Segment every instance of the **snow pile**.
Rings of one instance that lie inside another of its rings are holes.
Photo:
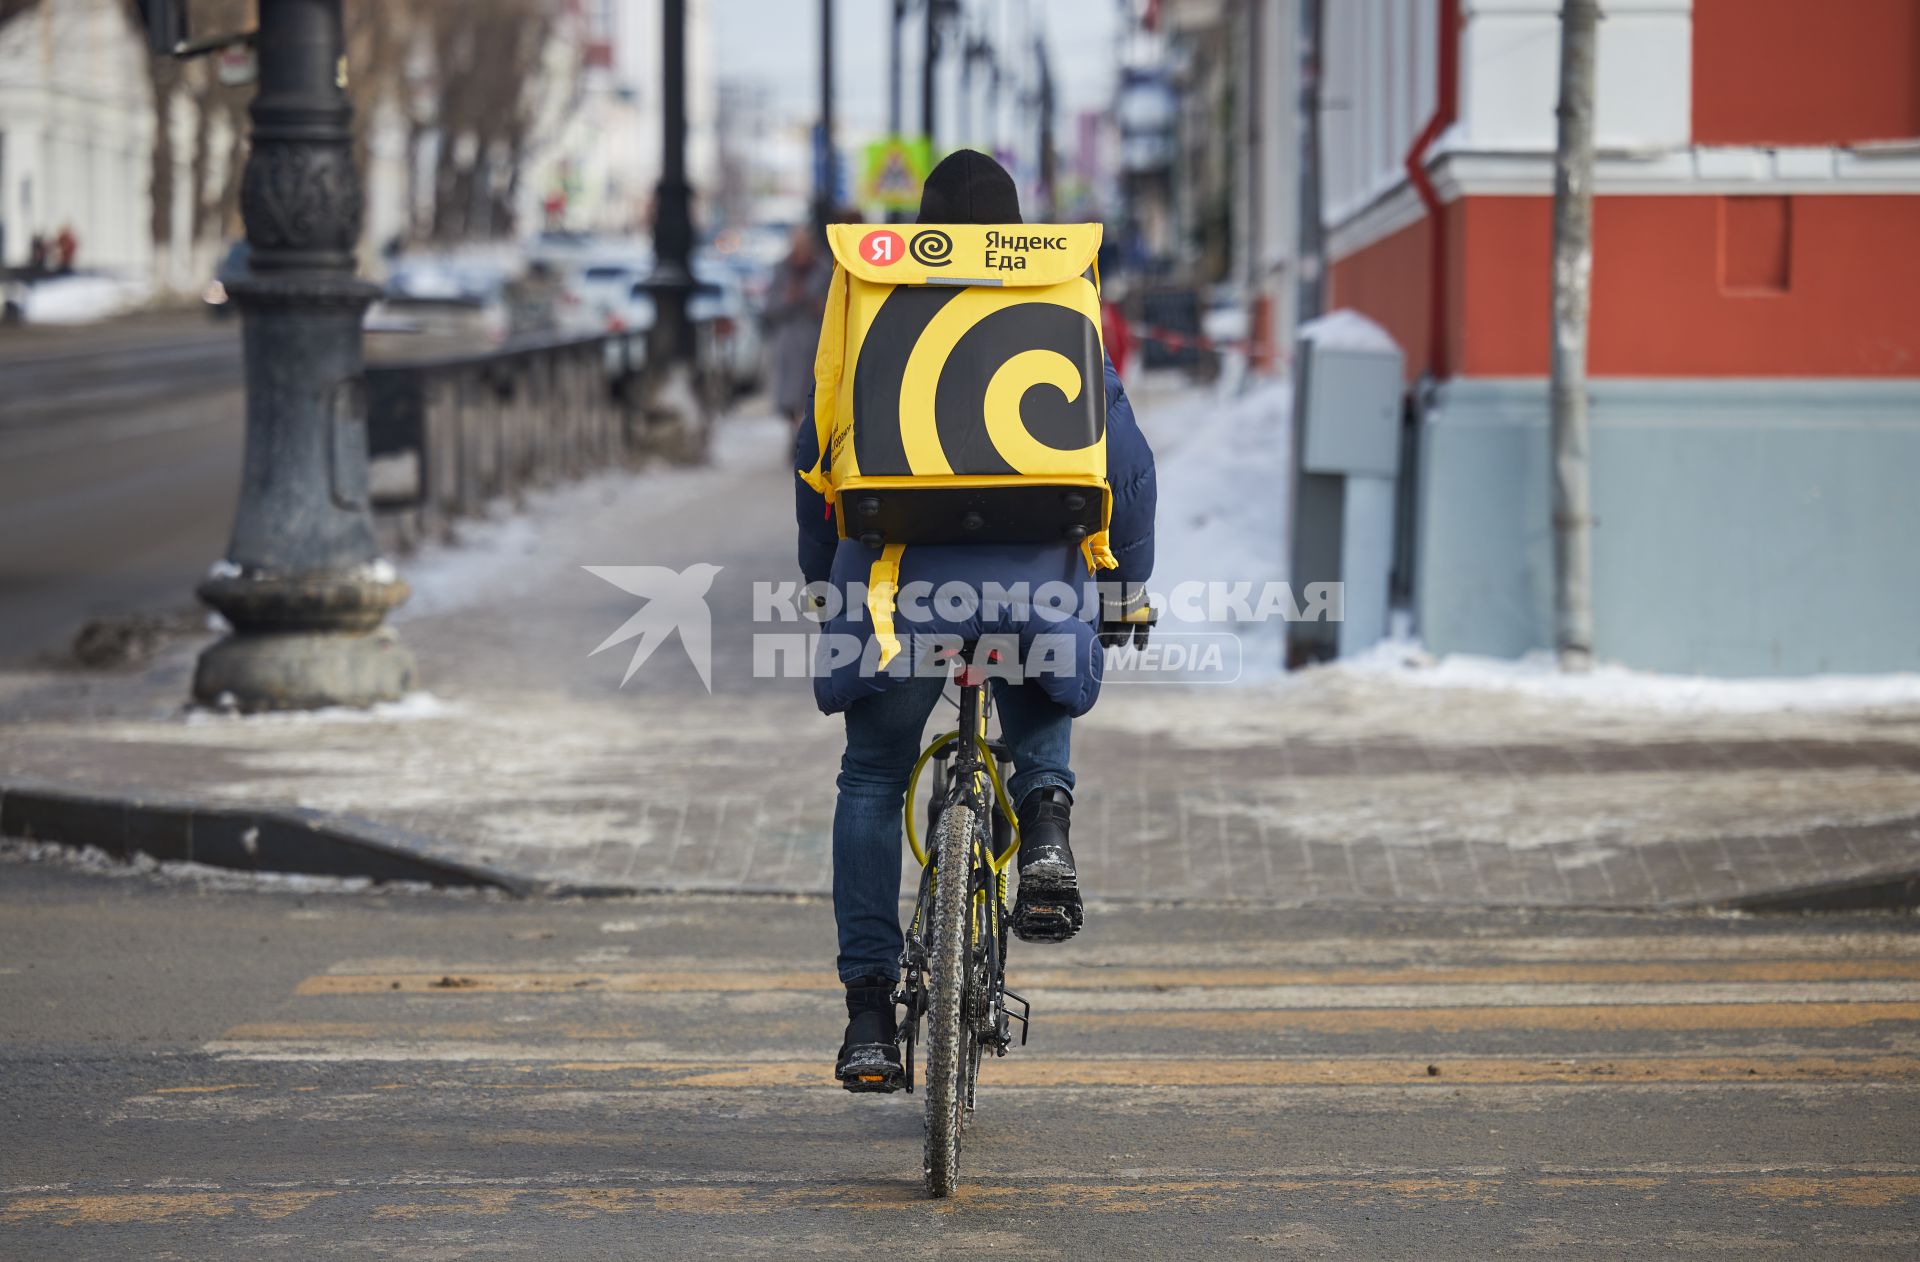
[[[40,281],[25,288],[21,303],[23,318],[27,323],[77,324],[103,320],[131,309],[147,299],[147,289],[143,286],[104,275],[81,274],[56,277]]]
[[[711,465],[701,468],[612,469],[593,474],[572,483],[526,492],[518,513],[502,502],[489,507],[489,517],[457,521],[454,541],[429,545],[399,563],[399,576],[410,584],[413,594],[392,616],[397,623],[473,609],[499,609],[565,574],[572,577],[584,563],[608,561],[608,539],[620,536],[608,522],[634,522],[632,539],[622,538],[613,560],[631,564],[636,549],[649,561],[682,565],[701,558],[685,540],[653,541],[647,531],[658,523],[674,522],[679,511],[711,500],[716,493],[738,494],[731,472],[741,469],[766,470],[786,498],[791,478],[786,461],[792,434],[785,420],[772,417],[728,418],[714,427]],[[791,525],[782,520],[780,540],[790,539]]]
[[[1321,668],[1427,687],[1500,692],[1609,707],[1680,713],[1750,714],[1777,711],[1852,710],[1920,706],[1920,674],[1829,675],[1788,678],[1722,678],[1657,674],[1603,663],[1584,674],[1562,674],[1552,653],[1537,650],[1517,660],[1453,654],[1436,660],[1417,640],[1385,640],[1366,652]]]
[[[246,715],[236,710],[213,708],[193,708],[186,713],[185,722],[191,725],[211,723],[242,723],[252,725],[295,725],[423,721],[457,716],[464,712],[459,704],[446,701],[428,692],[415,691],[396,701],[378,703],[366,708],[332,706],[300,711],[268,711]]]
[[[1263,584],[1285,580],[1288,569],[1288,496],[1291,455],[1291,384],[1285,380],[1259,380],[1237,398],[1199,391],[1141,410],[1141,422],[1156,453],[1158,489],[1155,566],[1150,587],[1163,596],[1184,583],[1251,584],[1249,599],[1257,602]],[[1242,678],[1269,675],[1279,670],[1285,624],[1275,619],[1256,624],[1184,622],[1164,609],[1160,632],[1234,632],[1241,637],[1246,668]]]
[[[1301,340],[1311,342],[1320,348],[1332,350],[1397,354],[1401,349],[1390,334],[1381,326],[1357,311],[1342,308],[1300,326],[1298,335]]]
[[[303,895],[359,895],[369,893],[484,899],[500,897],[500,892],[466,887],[436,887],[426,883],[410,881],[378,882],[366,877],[333,877],[299,873],[239,870],[183,861],[160,861],[137,851],[123,858],[90,846],[0,838],[0,864],[43,864],[85,874],[117,878],[146,877],[208,891],[257,892]]]
[[[657,475],[608,470],[565,485],[528,492],[518,513],[508,504],[489,505],[489,516],[458,521],[453,541],[429,546],[402,562],[397,574],[412,587],[408,601],[393,613],[392,621],[400,622],[482,606],[500,605],[522,595],[568,561],[564,540],[588,525],[640,485],[650,485]]]

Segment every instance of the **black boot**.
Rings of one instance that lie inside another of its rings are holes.
[[[1083,908],[1069,840],[1071,796],[1064,788],[1046,787],[1030,792],[1020,806],[1019,890],[1010,926],[1017,937],[1030,942],[1061,942],[1073,937],[1083,924]]]
[[[894,1092],[905,1086],[900,1055],[892,980],[882,976],[870,976],[846,984],[846,1003],[849,1020],[834,1072],[846,1090],[856,1092]]]

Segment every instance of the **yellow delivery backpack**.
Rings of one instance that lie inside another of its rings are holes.
[[[816,356],[814,417],[821,458],[802,478],[832,504],[841,537],[857,539],[880,551],[870,589],[895,581],[900,549],[911,544],[1069,541],[1080,546],[1090,571],[1116,565],[1106,541],[1112,501],[1107,481],[1103,356],[1096,259],[1101,232],[1099,224],[921,225],[837,224],[827,229],[835,267]]]

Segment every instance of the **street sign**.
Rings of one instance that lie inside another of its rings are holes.
[[[866,145],[861,184],[861,202],[890,210],[912,211],[918,208],[924,181],[931,168],[931,146],[925,137],[889,136]]]

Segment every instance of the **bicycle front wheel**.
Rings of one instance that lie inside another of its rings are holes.
[[[970,887],[976,822],[974,810],[966,804],[952,804],[941,814],[934,837],[935,888],[927,983],[929,1001],[926,1062],[926,1131],[924,1171],[929,1193],[936,1198],[949,1196],[957,1185],[962,1130],[967,1101],[967,1082],[972,1060],[972,1031],[966,1016],[966,992],[968,980]]]

